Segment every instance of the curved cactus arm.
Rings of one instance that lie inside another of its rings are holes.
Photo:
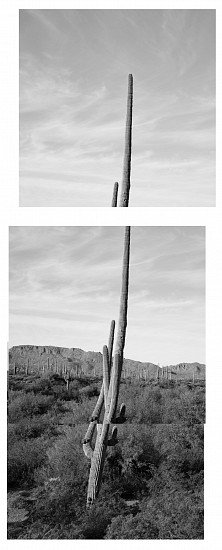
[[[111,321],[110,330],[108,346],[109,364],[110,372],[111,370],[112,360],[113,344],[114,340],[115,324],[115,320],[113,320]]]
[[[112,202],[111,206],[113,207],[117,207],[117,203],[118,191],[118,182],[115,182],[114,184],[113,193]]]
[[[87,430],[83,441],[83,448],[84,454],[88,457],[86,458],[92,459],[93,454],[93,450],[91,446],[91,444],[96,425],[100,415],[102,408],[104,400],[104,384],[102,384],[102,385],[98,399],[95,407],[93,411],[91,419]]]
[[[132,117],[133,95],[133,78],[132,74],[128,74],[128,86],[127,109],[126,119],[125,142],[124,156],[123,169],[123,175],[121,193],[119,205],[121,207],[128,207],[129,200],[130,184],[131,160],[132,135]]]
[[[118,443],[117,434],[117,428],[115,425],[112,430],[111,436],[112,437],[108,439],[107,447],[108,446],[114,446]]]
[[[87,441],[85,439],[83,442],[83,450],[86,457],[91,460],[93,456],[93,450],[91,444],[91,439]]]
[[[124,403],[122,403],[120,409],[119,415],[116,417],[115,418],[115,424],[121,424],[125,422],[126,421],[126,417],[125,415],[126,411],[126,407]]]
[[[108,349],[106,345],[103,348],[103,377],[104,393],[104,397],[105,407],[106,409],[108,392],[109,384],[109,362]]]
[[[88,457],[86,458],[92,459],[93,450],[91,446],[92,439],[94,434],[95,428],[99,419],[104,401],[104,381],[103,381],[98,399],[92,414],[90,422],[86,433],[83,442],[83,448],[84,454]],[[114,337],[115,327],[115,320],[111,321],[110,329],[108,345],[108,357],[109,361],[108,370],[108,376],[110,380],[111,363],[112,359],[112,353]]]

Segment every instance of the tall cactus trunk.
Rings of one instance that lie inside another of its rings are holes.
[[[117,203],[118,191],[118,182],[115,182],[113,190],[112,204],[110,205],[113,207],[117,207]]]
[[[91,447],[91,441],[86,441],[86,436],[82,446],[87,445],[87,449],[85,449],[85,453],[91,460],[91,465],[89,477],[87,499],[87,506],[91,505],[97,496],[99,492],[101,481],[107,446],[114,445],[117,441],[117,431],[116,427],[113,428],[111,438],[109,439],[110,422],[120,423],[125,421],[125,404],[121,405],[119,417],[115,419],[119,392],[121,374],[123,363],[123,355],[127,323],[128,294],[129,276],[130,237],[130,226],[125,229],[124,251],[123,260],[122,283],[120,305],[118,329],[117,334],[114,356],[114,363],[111,372],[111,379],[108,386],[109,377],[111,364],[111,355],[105,346],[103,352],[103,367],[104,379],[103,383],[105,402],[105,410],[103,424],[97,424],[97,436],[94,451]]]
[[[125,232],[123,261],[121,294],[119,316],[119,320],[114,355],[114,363],[111,377],[109,393],[110,393],[110,410],[107,412],[110,422],[115,415],[117,404],[120,384],[120,380],[123,363],[123,356],[127,324],[128,297],[129,275],[130,242],[130,227],[126,227]],[[109,406],[108,402],[107,409]]]
[[[125,142],[124,156],[123,169],[123,175],[121,193],[119,207],[128,207],[129,199],[130,184],[131,162],[132,135],[132,118],[133,96],[133,78],[132,74],[128,74],[128,87],[127,110],[126,119]]]

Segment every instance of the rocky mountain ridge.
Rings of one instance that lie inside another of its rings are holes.
[[[102,355],[100,352],[86,351],[76,348],[69,348],[50,346],[19,345],[21,346],[14,346],[9,349],[9,371],[11,371],[16,367],[17,372],[28,368],[29,372],[43,372],[50,370],[60,373],[65,372],[69,372],[75,376],[85,375],[86,376],[102,376]],[[176,365],[170,365],[162,368],[155,364],[148,362],[142,362],[129,359],[124,359],[123,368],[123,376],[132,377],[137,377],[147,379],[154,379],[162,376],[169,378],[177,377],[182,378],[190,378],[194,375],[199,378],[205,379],[205,365],[197,362],[189,363],[180,363]]]

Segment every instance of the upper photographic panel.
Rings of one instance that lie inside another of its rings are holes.
[[[20,14],[20,206],[108,207],[113,206],[147,207],[194,206],[215,206],[215,28],[216,10],[169,10],[56,10],[21,9]],[[118,187],[115,182],[119,183],[118,198],[115,193]]]

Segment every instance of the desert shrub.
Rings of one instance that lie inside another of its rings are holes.
[[[171,470],[171,469],[181,474],[181,479],[186,478],[192,475],[203,471],[204,467],[204,463],[203,448],[202,443],[198,441],[197,434],[195,430],[192,432],[190,429],[187,434],[184,429],[180,431],[183,433],[177,433],[173,440],[173,444],[171,444],[170,451],[167,455],[167,459],[168,469]],[[166,451],[166,445],[165,448]]]
[[[84,455],[82,449],[82,441],[84,434],[85,428],[79,427],[74,429],[67,429],[66,433],[61,437],[57,438],[54,444],[47,450],[50,477],[59,477],[64,479],[67,478],[70,482],[73,478],[75,481],[77,475],[84,471],[86,466],[88,463],[87,459],[84,459]]]
[[[127,516],[119,516],[112,520],[111,524],[108,528],[105,538],[108,539],[203,539],[203,499],[200,492],[195,494],[183,490],[178,486],[173,486],[172,479],[170,485],[167,485],[167,481],[165,477],[164,490],[158,495],[154,493],[154,496],[141,502],[141,506],[142,510],[134,516],[131,514]]]
[[[164,380],[155,385],[154,383],[142,385],[139,381],[128,382],[121,384],[120,393],[120,402],[123,401],[126,405],[127,422],[132,422],[152,424],[161,423],[185,423],[188,425],[193,425],[197,423],[203,423],[205,420],[205,389],[201,387],[193,387],[193,385],[191,390],[186,384],[175,385],[174,381]]]
[[[124,506],[121,501],[110,495],[109,487],[105,484],[102,489],[99,496],[97,501],[87,510],[83,511],[80,523],[81,530],[82,534],[85,539],[104,539],[107,529],[113,518],[120,513],[121,509],[123,512]]]
[[[15,442],[18,441],[19,438],[17,434],[16,433],[16,424],[12,423],[8,423],[7,428],[7,435],[8,447],[10,444],[10,446],[14,445]]]
[[[24,389],[24,385],[23,380],[19,379],[21,380],[16,379],[14,380],[10,378],[9,379],[9,390],[16,391],[22,391]]]
[[[160,454],[155,448],[151,437],[146,426],[142,426],[138,432],[138,426],[132,424],[119,430],[119,444],[109,450],[104,471],[104,478],[110,482],[110,489],[112,493],[118,494],[121,498],[130,499],[140,498],[143,494],[147,492],[146,484],[160,463]]]
[[[89,404],[89,399],[84,396],[84,398],[82,395],[81,402],[77,402],[73,401],[70,404],[70,409],[73,413],[73,421],[77,424],[81,424],[89,422],[89,421],[91,417],[94,406],[96,403],[97,399],[95,398],[91,398]]]
[[[177,425],[164,426],[166,427],[161,426],[153,431],[153,437],[155,448],[158,450],[162,457],[162,462],[167,462],[167,467],[169,471],[172,468],[185,473],[186,468],[195,473],[203,470],[204,463],[203,450],[203,425],[194,425],[192,428],[183,424],[175,424]]]
[[[75,380],[71,380],[70,385],[69,387],[71,388],[69,389],[78,390],[82,387],[81,381],[78,379],[73,379]]]
[[[47,451],[47,463],[36,472],[35,480],[41,483],[42,487],[35,508],[35,518],[42,518],[51,525],[58,521],[66,524],[75,519],[85,506],[86,498],[86,491],[88,480],[88,460],[83,456],[82,447],[83,430],[68,430],[62,437],[58,438],[54,443]]]
[[[52,391],[54,396],[56,400],[61,400],[65,401],[70,399],[70,397],[69,393],[68,393],[64,382],[64,385],[57,385],[53,386]]]
[[[164,420],[167,424],[169,421],[176,423],[185,423],[191,425],[196,423],[200,423],[204,422],[204,402],[201,403],[198,399],[196,388],[194,392],[190,391],[185,385],[178,389],[177,394],[173,400],[172,400],[170,391],[165,397]]]
[[[135,517],[131,514],[125,516],[121,516],[115,517],[112,521],[110,526],[108,527],[105,539],[157,539],[159,531],[157,526],[151,521],[142,514],[137,514]]]
[[[24,394],[25,393],[21,390],[9,390],[8,393],[8,406],[15,400],[18,398],[23,396]]]
[[[53,401],[53,396],[36,395],[33,393],[23,394],[18,395],[16,399],[9,403],[8,408],[8,418],[10,422],[15,422],[24,417],[32,416],[38,414],[42,414],[48,411],[52,405]]]
[[[35,539],[33,540],[41,539],[45,539],[49,540],[51,539],[55,540],[56,539],[60,540],[61,539],[65,540],[69,539],[73,540],[85,538],[82,533],[81,528],[77,526],[74,522],[71,522],[66,525],[60,523],[52,525],[39,519],[30,525],[32,526],[27,525],[27,526],[20,536],[16,537],[16,538],[25,540],[29,539]]]
[[[51,395],[52,392],[50,378],[48,377],[42,377],[35,380],[34,380],[28,385],[24,388],[26,392],[29,392],[40,393],[44,395]]]
[[[57,433],[55,427],[55,422],[49,414],[45,414],[40,416],[34,417],[26,417],[21,419],[18,423],[14,425],[14,432],[18,440],[19,439],[26,439],[37,438],[44,434],[44,437],[49,437]],[[9,439],[11,442],[11,435],[9,432]]]
[[[45,486],[41,486],[38,493],[38,497],[35,503],[32,513],[32,521],[35,522],[40,520],[42,524],[46,523],[51,527],[58,525],[65,527],[75,520],[81,515],[85,505],[85,498],[86,486],[82,483],[81,474],[79,476],[76,480],[60,479],[59,478],[51,481],[45,482]]]
[[[79,390],[79,395],[84,398],[89,398],[100,395],[99,394],[99,391],[97,385],[93,384],[92,385],[88,385],[84,387]]]
[[[158,388],[146,387],[142,395],[137,397],[136,404],[136,409],[135,422],[141,423],[154,424],[162,422],[162,396],[161,392]]]
[[[11,488],[20,487],[24,485],[29,485],[33,483],[34,477],[34,473],[35,469],[41,465],[46,459],[45,445],[40,437],[39,439],[31,440],[23,441],[25,440],[16,441],[13,445],[9,447],[8,452],[8,487]]]
[[[202,484],[196,486],[194,490],[188,490],[181,485],[181,477],[177,475],[173,475],[165,469],[158,472],[158,480],[156,475],[150,482],[150,492],[151,498],[146,501],[145,514],[149,516],[155,518],[155,522],[159,527],[159,538],[164,539],[199,539],[203,538],[203,491]]]

